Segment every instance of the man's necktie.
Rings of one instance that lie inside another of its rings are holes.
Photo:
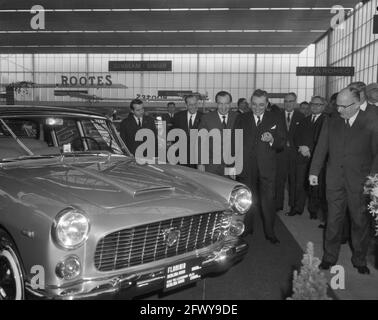
[[[222,122],[222,123],[224,130],[227,126],[226,120],[226,116],[222,116],[223,121]]]
[[[290,113],[287,114],[287,120],[286,118],[287,122],[287,127],[289,131],[291,120]]]
[[[311,123],[314,124],[316,120],[316,116],[314,115],[313,114]]]
[[[193,127],[193,115],[191,115],[189,123],[189,129],[192,129]]]
[[[348,129],[349,127],[350,129],[350,124],[349,119],[345,119],[345,123]]]
[[[257,127],[261,124],[261,117],[259,116],[257,116],[257,125],[256,123]]]
[[[138,125],[140,129],[142,127],[141,122],[139,117],[138,120]]]

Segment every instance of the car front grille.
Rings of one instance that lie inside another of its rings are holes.
[[[190,252],[210,245],[220,240],[222,236],[221,230],[229,222],[223,212],[212,212],[203,214],[171,219],[121,230],[107,235],[98,242],[95,254],[95,267],[100,271],[111,271],[139,265]]]

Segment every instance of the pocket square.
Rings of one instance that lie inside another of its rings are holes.
[[[275,130],[276,129],[276,125],[275,125],[269,130]]]

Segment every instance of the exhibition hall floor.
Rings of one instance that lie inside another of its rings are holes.
[[[293,270],[300,268],[303,253],[309,240],[314,243],[316,257],[322,258],[322,230],[318,228],[319,220],[310,220],[307,211],[301,216],[288,217],[283,214],[287,209],[278,213],[278,218],[276,224],[276,233],[281,243],[276,246],[266,241],[262,229],[262,223],[260,217],[255,217],[255,230],[253,235],[249,235],[245,238],[249,245],[249,251],[242,261],[225,273],[215,277],[207,278],[189,287],[170,293],[148,295],[137,299],[192,300],[274,300],[285,299],[291,295],[292,277]],[[329,291],[329,296],[334,299],[350,300],[369,299],[374,300],[378,299],[378,270],[374,269],[372,257],[369,258],[370,275],[359,275],[350,262],[351,252],[348,245],[343,245],[338,264],[345,268],[345,290]],[[332,275],[325,271],[326,278],[330,279]]]
[[[277,245],[273,245],[265,239],[262,229],[262,223],[260,217],[255,217],[255,230],[253,235],[249,235],[245,238],[249,245],[249,250],[247,254],[241,262],[234,266],[227,272],[216,277],[206,278],[191,287],[172,293],[150,295],[142,298],[151,299],[161,299],[172,300],[181,299],[185,300],[189,299],[196,300],[214,300],[253,299],[257,300],[284,299],[291,294],[291,289],[292,273],[295,268],[299,268],[301,264],[302,254],[302,250],[296,241],[279,218],[277,219],[276,234],[281,243]]]

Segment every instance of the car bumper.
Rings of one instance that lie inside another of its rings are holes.
[[[109,277],[98,279],[85,280],[69,287],[61,288],[47,288],[43,291],[35,291],[28,284],[26,287],[28,293],[35,297],[46,299],[62,299],[66,300],[83,299],[104,299],[113,298],[117,296],[124,298],[131,298],[163,289],[165,280],[165,268],[166,264],[161,263],[158,267],[145,271],[141,270],[136,273],[124,273]],[[248,247],[244,240],[239,238],[224,243],[220,248],[203,252],[197,256],[202,260],[201,276],[203,277],[209,274],[225,271],[242,258],[246,254]],[[180,263],[188,260],[188,257],[177,257],[174,263]]]

